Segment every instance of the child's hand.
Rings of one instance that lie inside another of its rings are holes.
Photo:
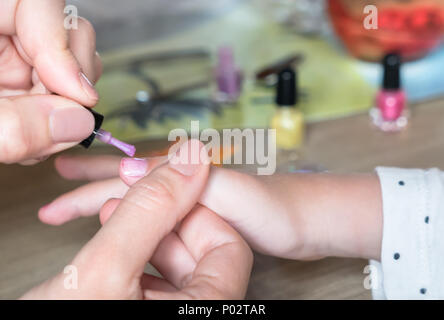
[[[378,259],[380,254],[382,227],[382,209],[379,182],[375,175],[294,174],[269,176],[252,176],[226,169],[212,167],[208,185],[199,202],[218,214],[238,230],[254,249],[266,254],[295,259],[312,259],[327,256],[337,256],[371,258]],[[46,207],[40,210],[39,215],[42,221],[52,224],[60,224],[80,216],[89,216],[97,213],[101,205],[109,198],[121,198],[128,188],[119,178],[94,182],[62,196]],[[66,178],[107,178],[117,173],[120,164],[120,176],[129,186],[167,159],[161,157],[142,160],[109,158],[94,159],[59,158],[56,163],[57,170]]]

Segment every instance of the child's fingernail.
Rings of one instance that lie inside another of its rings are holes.
[[[148,162],[146,159],[132,158],[123,158],[121,162],[122,173],[126,176],[131,177],[141,177],[145,176],[148,168]]]
[[[84,90],[88,97],[94,100],[98,100],[99,98],[99,96],[97,92],[92,83],[83,72],[80,72],[79,74],[80,82],[82,86],[83,90]]]

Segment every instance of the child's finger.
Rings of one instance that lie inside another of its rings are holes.
[[[121,199],[116,199],[115,198],[107,200],[101,208],[99,214],[99,218],[102,225],[104,225],[106,222],[111,216],[115,210],[118,206],[121,201]]]
[[[100,180],[114,177],[118,177],[120,162],[122,158],[118,156],[102,155],[104,156],[62,156],[55,158],[55,167],[59,174],[66,179],[71,180]]]
[[[39,211],[39,217],[42,222],[53,225],[60,225],[82,216],[90,216],[98,213],[103,204],[110,198],[122,198],[129,188],[118,178],[114,178],[108,180],[93,182],[78,188],[59,197],[49,204],[43,207]]]

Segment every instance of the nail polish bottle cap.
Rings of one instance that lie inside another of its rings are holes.
[[[297,75],[295,71],[292,67],[287,67],[278,74],[277,91],[276,100],[276,104],[283,107],[294,106],[298,103],[297,79]]]
[[[96,136],[102,125],[104,120],[104,116],[89,108],[85,108],[88,110],[93,114],[95,122],[95,126],[94,130],[90,136],[86,139],[81,142],[80,145],[86,148],[89,148],[94,140],[95,140]]]
[[[383,62],[384,71],[383,82],[383,89],[392,90],[396,90],[400,89],[401,85],[400,72],[401,65],[402,63],[400,55],[395,53],[390,53],[384,57]]]

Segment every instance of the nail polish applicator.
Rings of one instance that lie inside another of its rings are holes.
[[[86,139],[81,142],[80,145],[87,149],[91,146],[93,142],[96,138],[106,144],[111,145],[119,149],[132,158],[135,154],[136,150],[135,146],[128,144],[117,139],[113,137],[111,133],[102,129],[101,128],[104,120],[104,116],[100,114],[89,108],[85,108],[91,112],[94,117],[95,122],[95,126],[93,131],[91,135]]]

